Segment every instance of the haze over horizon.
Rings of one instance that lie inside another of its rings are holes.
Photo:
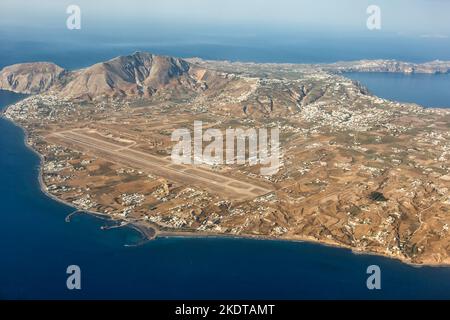
[[[114,29],[131,26],[142,27],[160,24],[188,27],[214,26],[231,27],[238,25],[253,26],[264,26],[265,30],[276,29],[293,29],[306,31],[310,27],[326,32],[352,31],[356,33],[366,31],[366,10],[369,5],[376,5],[381,8],[383,19],[383,29],[388,32],[421,35],[426,34],[449,35],[450,25],[447,15],[450,9],[450,2],[442,0],[399,0],[395,1],[383,0],[343,0],[337,5],[335,1],[325,0],[310,1],[306,0],[248,0],[244,1],[232,0],[225,2],[213,0],[170,0],[154,0],[147,2],[136,0],[99,0],[94,3],[86,0],[71,1],[66,0],[60,1],[46,0],[31,2],[23,0],[3,0],[0,13],[1,26],[58,28],[65,19],[65,9],[72,4],[78,5],[82,11],[84,28]]]
[[[86,0],[73,1],[67,0],[59,1],[45,0],[39,1],[3,0],[0,6],[0,40],[5,48],[1,55],[0,66],[28,59],[26,51],[31,46],[39,46],[42,59],[60,61],[57,51],[64,55],[78,53],[77,62],[66,67],[79,67],[98,61],[92,58],[94,52],[103,59],[140,50],[163,54],[185,57],[199,56],[208,59],[222,59],[264,62],[330,62],[339,60],[372,59],[396,59],[420,62],[437,59],[450,60],[450,21],[446,18],[450,9],[450,2],[442,0],[376,0],[342,0],[338,4],[330,0],[309,1],[305,0],[256,0],[219,2],[214,0],[169,1],[155,0],[144,2],[137,0],[100,0],[93,3]],[[367,27],[367,7],[374,4],[381,8],[382,30],[369,31]],[[66,26],[67,6],[75,4],[81,8],[81,30],[68,30]]]

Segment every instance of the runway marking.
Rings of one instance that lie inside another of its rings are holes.
[[[107,160],[133,167],[184,185],[192,185],[201,189],[207,190],[226,199],[239,201],[252,199],[273,191],[272,189],[262,187],[246,181],[242,181],[200,168],[187,165],[181,165],[173,164],[170,158],[159,157],[131,148],[136,145],[131,142],[129,146],[117,145],[109,141],[106,141],[96,137],[89,136],[78,130],[70,130],[54,133],[50,135],[74,147],[81,147],[94,154]]]

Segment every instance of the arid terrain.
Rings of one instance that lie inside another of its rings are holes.
[[[42,178],[48,193],[82,210],[106,214],[117,220],[147,225],[160,234],[231,235],[314,241],[351,248],[356,251],[381,254],[418,264],[450,264],[450,109],[426,109],[416,105],[393,102],[374,96],[363,86],[339,74],[344,71],[449,72],[450,62],[439,62],[417,65],[388,61],[341,63],[326,65],[284,65],[210,61],[164,57],[139,52],[75,71],[68,71],[50,63],[21,64],[5,68],[0,73],[0,88],[33,95],[8,108],[4,115],[26,129],[29,145],[43,157]],[[202,121],[204,129],[213,128],[224,131],[228,128],[276,128],[280,130],[281,166],[275,174],[268,176],[260,175],[261,164],[203,164],[199,165],[175,164],[171,159],[173,130],[181,128],[192,130],[194,121]]]

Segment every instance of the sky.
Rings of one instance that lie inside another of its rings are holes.
[[[197,56],[208,59],[220,59],[265,62],[331,62],[339,60],[372,59],[395,59],[419,62],[437,59],[450,60],[450,0],[212,0],[0,0],[0,66],[22,61],[44,59],[65,63],[67,67],[78,67],[117,55],[142,50],[163,54],[185,57]],[[69,5],[79,5],[81,12],[81,30],[68,30],[65,23],[69,16],[66,12]],[[366,23],[369,15],[366,11],[370,5],[377,5],[381,11],[381,30],[369,30]],[[77,53],[77,59],[68,60],[67,55]]]
[[[423,36],[450,36],[450,20],[448,16],[450,9],[450,1],[444,0],[278,0],[136,0],[0,0],[0,24],[1,28],[64,28],[67,16],[65,9],[71,4],[77,4],[81,9],[84,27],[90,32],[121,29],[132,26],[136,28],[143,27],[156,26],[192,28],[231,28],[241,26],[290,31],[305,31],[314,30],[324,32],[366,32],[367,8],[371,4],[380,6],[382,17],[382,31]]]

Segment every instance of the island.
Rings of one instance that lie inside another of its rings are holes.
[[[418,105],[394,102],[374,96],[362,85],[345,77],[342,73],[351,71],[370,72],[449,73],[450,62],[437,61],[421,64],[382,60],[346,62],[331,64],[266,64],[223,61],[208,61],[197,58],[185,59],[136,52],[72,72],[49,62],[24,63],[6,67],[0,73],[0,89],[29,94],[27,98],[7,108],[3,115],[25,129],[27,144],[42,157],[40,172],[43,190],[49,195],[82,211],[104,215],[123,224],[132,224],[150,238],[161,236],[224,236],[320,242],[324,244],[349,248],[357,252],[379,254],[415,264],[439,265],[450,264],[450,109],[422,108]],[[281,149],[280,166],[273,175],[261,175],[262,164],[238,163],[203,163],[194,165],[175,163],[170,159],[174,144],[171,133],[178,128],[193,129],[194,124],[201,121],[203,127],[225,131],[230,128],[278,128]]]

